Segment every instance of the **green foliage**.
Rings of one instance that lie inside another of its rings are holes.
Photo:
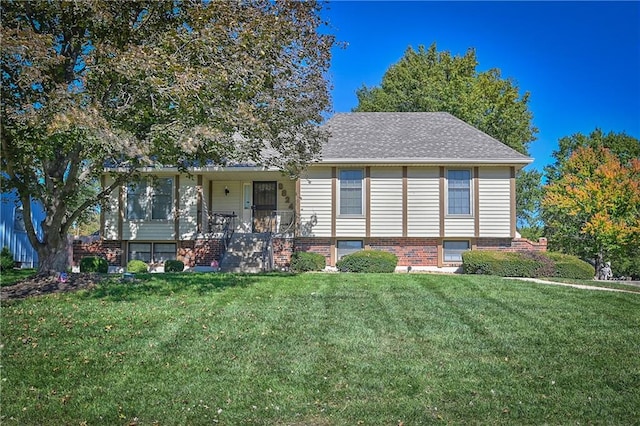
[[[582,279],[593,279],[595,275],[595,268],[590,264],[574,256],[556,252],[550,252],[546,254],[554,263],[556,271],[554,276],[561,278]]]
[[[521,277],[538,278],[551,277],[581,279],[592,279],[594,275],[594,267],[574,256],[557,253],[537,252],[509,252],[482,250],[463,252],[463,273],[468,274],[476,274],[493,275],[507,277]]]
[[[24,206],[32,199],[42,200],[49,217],[42,225],[44,238],[39,270],[64,270],[66,259],[56,255],[74,225],[83,226],[114,189],[122,185],[143,166],[172,163],[182,170],[195,162],[258,161],[294,174],[317,155],[329,134],[318,126],[331,105],[327,75],[335,37],[322,30],[325,25],[319,2],[219,1],[125,1],[88,0],[75,2],[55,1],[1,1],[0,6],[2,48],[0,52],[2,71],[0,125],[2,142],[1,189],[15,188]],[[99,188],[105,164],[111,165],[109,187]],[[35,230],[27,228],[32,243],[36,239]],[[278,155],[263,156],[266,147]]]
[[[15,264],[12,253],[11,253],[9,248],[5,246],[0,252],[0,271],[6,271],[14,268]]]
[[[178,260],[166,260],[164,264],[164,271],[167,272],[182,272],[184,269],[184,264],[182,261]]]
[[[390,273],[395,271],[398,260],[395,254],[383,251],[369,250],[363,250],[343,256],[336,264],[337,269],[342,272],[373,273]]]
[[[502,77],[499,69],[494,68],[483,72],[476,71],[478,64],[475,49],[469,49],[464,56],[453,56],[447,51],[438,52],[435,42],[427,49],[420,45],[417,51],[409,47],[400,61],[389,68],[384,75],[380,86],[371,88],[365,86],[357,91],[359,104],[353,111],[370,112],[382,111],[393,112],[447,112],[476,127],[525,155],[528,151],[528,145],[535,137],[537,130],[532,123],[532,114],[528,107],[529,93],[519,94],[519,89],[512,79]]]
[[[553,250],[576,255],[584,259],[592,259],[597,263],[614,260],[626,262],[637,257],[640,234],[640,158],[624,160],[611,149],[602,145],[602,141],[579,138],[585,146],[572,146],[570,158],[560,160],[549,171],[552,175],[542,203],[545,226],[545,234],[549,240],[549,247]]]
[[[525,238],[536,240],[543,235],[543,231],[541,219],[541,203],[543,196],[542,173],[534,169],[530,170],[519,170],[516,177],[516,211],[517,225],[520,232]]]
[[[94,256],[90,256],[88,257],[83,257],[80,262],[80,272],[108,273],[108,263],[106,259],[100,257]]]
[[[129,261],[127,265],[127,272],[134,273],[144,273],[148,272],[148,265],[144,262],[140,260],[135,259],[130,261]]]
[[[290,268],[294,272],[321,271],[325,269],[326,265],[326,257],[318,253],[308,252],[294,252],[291,258]]]

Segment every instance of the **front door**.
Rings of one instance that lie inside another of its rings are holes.
[[[277,182],[273,181],[253,181],[253,232],[265,232],[269,231],[269,219],[273,211],[277,209]]]

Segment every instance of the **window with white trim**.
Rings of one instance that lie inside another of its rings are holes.
[[[170,220],[172,217],[174,198],[174,178],[153,178],[155,179],[143,180],[128,185],[126,195],[126,218],[130,220]]]
[[[363,240],[337,240],[337,260],[340,260],[343,256],[359,251],[363,250]]]
[[[462,253],[469,250],[470,246],[469,241],[443,241],[443,261],[446,263],[457,263],[462,262]]]
[[[339,175],[339,215],[363,215],[363,169],[341,169]]]
[[[447,171],[447,213],[450,215],[471,215],[471,185],[472,175],[471,170],[466,169],[452,169]]]

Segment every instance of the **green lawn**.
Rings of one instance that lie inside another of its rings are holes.
[[[0,273],[0,287],[9,286],[14,284],[19,281],[30,277],[36,274],[36,269],[12,269],[14,270],[2,271]]]
[[[455,276],[416,274],[327,274],[279,275],[170,274],[146,276],[134,284],[108,283],[94,290],[4,303],[2,309],[1,425],[49,424],[228,425],[252,424],[281,425],[550,424],[638,424],[640,414],[640,295],[581,290],[480,276]]]

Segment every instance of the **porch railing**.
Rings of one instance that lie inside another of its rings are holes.
[[[222,239],[224,247],[223,255],[226,251],[236,226],[237,215],[231,211],[216,211],[209,216],[208,225],[208,229],[209,233],[219,236]]]

